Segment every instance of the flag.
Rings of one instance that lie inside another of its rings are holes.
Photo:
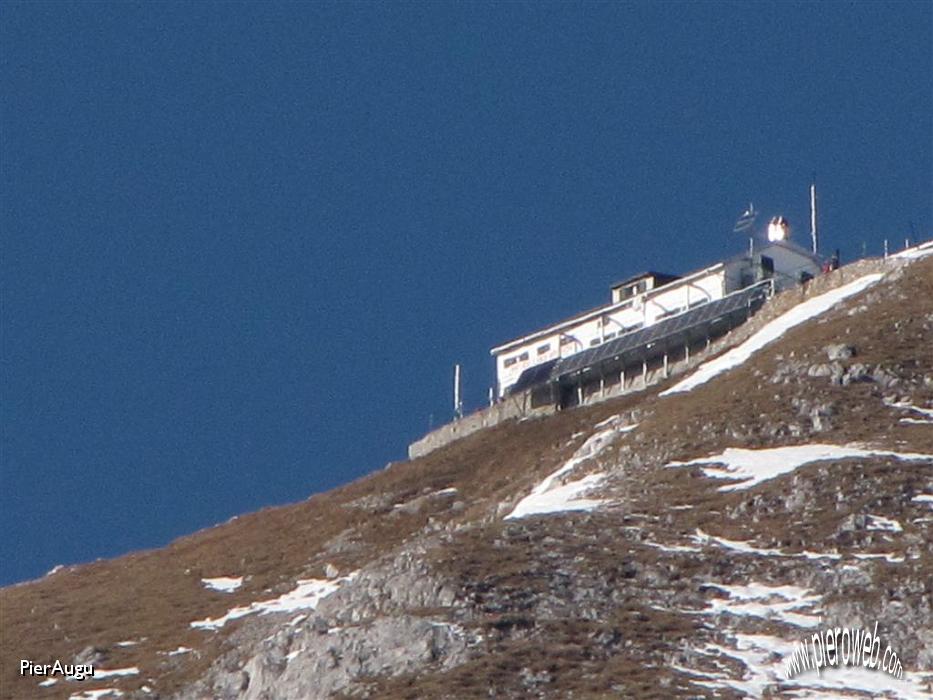
[[[737,221],[734,227],[734,233],[743,232],[752,228],[758,213],[754,209],[753,202],[749,206]]]

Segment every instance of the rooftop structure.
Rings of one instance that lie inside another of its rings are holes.
[[[611,299],[613,303],[620,302],[645,292],[677,280],[679,276],[651,271],[638,274],[616,283],[611,286]]]

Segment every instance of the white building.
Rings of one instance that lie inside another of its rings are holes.
[[[650,326],[768,279],[777,290],[808,280],[820,272],[819,259],[805,249],[787,240],[772,240],[753,253],[734,257],[681,277],[654,272],[647,272],[622,281],[612,286],[610,303],[495,347],[491,351],[496,363],[498,397],[505,396],[526,370],[571,356]]]

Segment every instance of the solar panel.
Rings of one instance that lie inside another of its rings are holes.
[[[751,305],[761,305],[767,293],[767,284],[760,284],[707,303],[658,322],[648,327],[624,335],[601,345],[561,359],[551,368],[548,379],[552,381],[562,377],[595,365],[605,360],[614,359],[637,349],[645,349],[681,334],[693,327],[731,315],[739,310],[745,310]],[[546,381],[544,377],[540,377],[537,381]]]
[[[711,301],[655,323],[651,326],[627,333],[610,341],[567,357],[548,361],[525,370],[508,390],[510,395],[540,384],[551,382],[610,360],[644,351],[655,345],[665,345],[675,337],[681,343],[690,330],[716,321],[723,318],[728,318],[740,311],[747,312],[758,309],[767,297],[770,283],[766,281],[744,289],[717,300]]]
[[[551,377],[551,371],[558,361],[557,358],[524,370],[515,383],[507,390],[511,394],[517,393],[537,384],[549,381]]]

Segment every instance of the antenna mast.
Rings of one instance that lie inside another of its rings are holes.
[[[461,367],[459,363],[455,364],[454,373],[454,413],[456,418],[462,418],[463,413],[462,408],[463,406],[461,396]]]
[[[815,182],[810,185],[811,228],[812,250],[814,255],[818,254],[818,242],[817,219],[817,203]]]

